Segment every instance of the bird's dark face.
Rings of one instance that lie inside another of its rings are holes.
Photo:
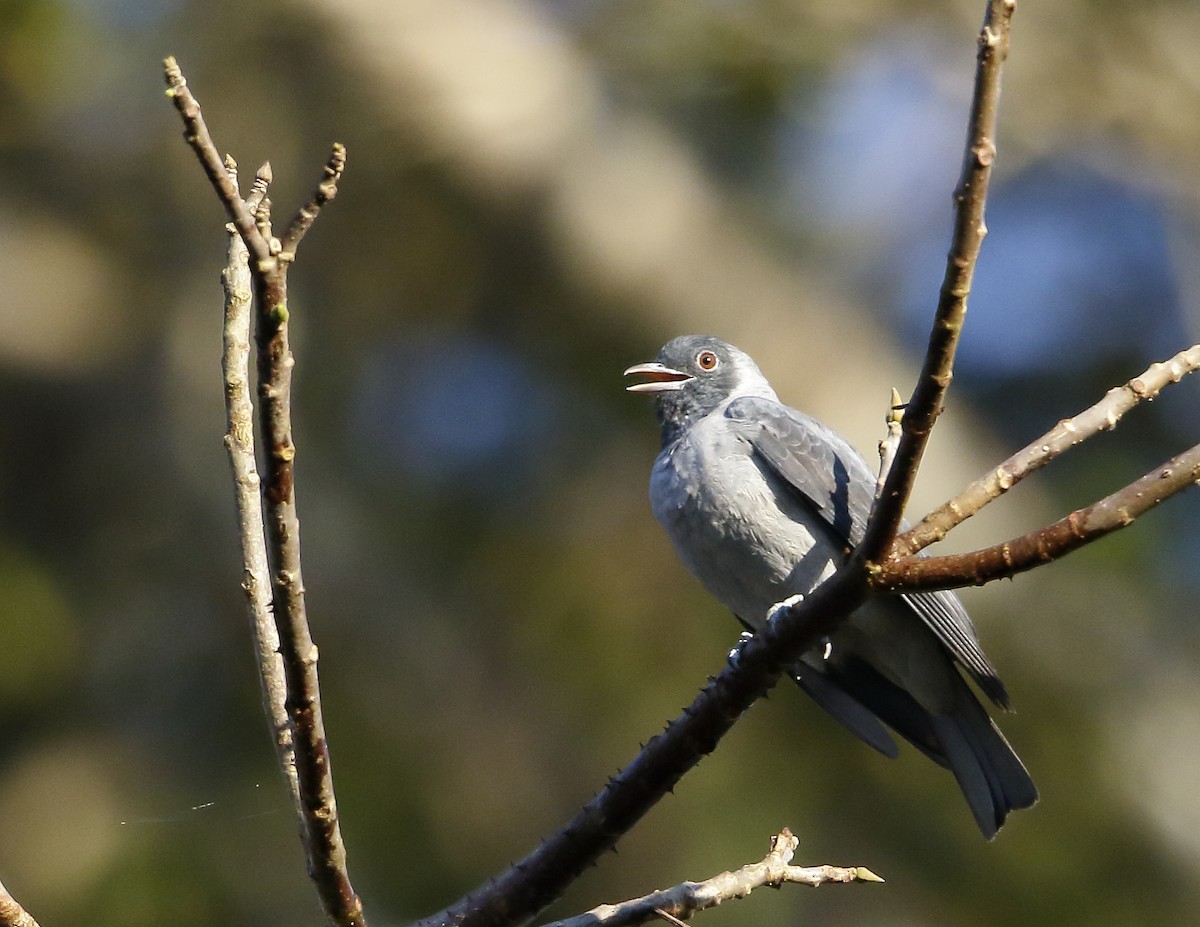
[[[728,399],[736,396],[753,395],[775,399],[775,394],[751,358],[738,348],[711,336],[689,335],[670,340],[660,351],[656,361],[627,368],[625,376],[638,376],[641,380],[628,386],[627,391],[654,394],[657,400],[656,409],[663,431],[664,446],[682,430],[710,413]]]

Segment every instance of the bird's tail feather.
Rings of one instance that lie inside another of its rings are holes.
[[[866,744],[893,760],[900,754],[896,743],[873,712],[820,671],[801,664],[793,670],[793,677],[802,690],[837,721]]]
[[[1025,767],[964,680],[958,679],[961,686],[954,711],[935,716],[922,707],[910,693],[891,682],[863,661],[855,660],[835,666],[818,669],[801,663],[794,675],[803,690],[856,736],[887,755],[895,756],[895,748],[875,718],[888,725],[936,763],[951,769],[982,833],[989,839],[994,837],[1010,811],[1031,806],[1038,798],[1037,790]],[[881,737],[892,747],[886,750]]]
[[[983,834],[989,839],[995,836],[1010,811],[1030,807],[1038,800],[1037,790],[1027,770],[1006,739],[969,690],[954,714],[932,716],[931,722],[947,762],[957,781]]]

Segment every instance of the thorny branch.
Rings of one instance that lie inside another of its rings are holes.
[[[1008,51],[1015,0],[989,0],[979,39],[976,74],[961,176],[954,194],[955,221],[945,272],[922,371],[903,418],[902,435],[895,456],[855,559],[871,561],[881,556],[897,533],[927,443],[953,375],[953,365],[977,261],[987,229],[984,221],[987,192],[996,152],[995,140],[1002,70]]]
[[[293,470],[295,454],[291,423],[291,376],[294,362],[289,345],[286,271],[294,254],[282,259],[280,243],[271,237],[268,201],[264,196],[255,211],[243,200],[205,125],[199,106],[174,58],[163,61],[168,94],[184,122],[184,137],[197,156],[226,211],[248,249],[256,313],[259,419],[265,447],[266,536],[272,571],[272,606],[278,632],[287,692],[285,705],[292,735],[301,804],[302,830],[309,870],[328,920],[339,927],[366,927],[361,901],[350,883],[336,806],[329,753],[322,717],[316,650],[307,623],[300,558],[300,527],[295,503]],[[297,216],[289,232],[292,248],[311,224],[320,205],[333,197],[345,160],[345,150],[340,145],[335,148],[307,216]]]

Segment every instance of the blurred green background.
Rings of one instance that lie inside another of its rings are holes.
[[[162,93],[161,57],[177,54],[218,141],[250,173],[269,157],[278,217],[306,198],[335,139],[350,150],[342,192],[306,240],[291,279],[299,490],[306,581],[351,872],[376,926],[428,914],[524,854],[565,820],[720,668],[739,628],[679,567],[647,509],[646,482],[659,437],[648,402],[624,393],[620,372],[686,330],[718,333],[754,354],[785,400],[824,418],[869,452],[880,433],[889,387],[911,388],[947,245],[982,1],[918,0],[339,0],[248,4],[217,0],[2,0],[0,7],[0,649],[0,879],[45,924],[320,923],[263,719],[240,592],[219,377],[223,218]],[[1121,533],[1042,571],[964,596],[1021,712],[1000,721],[1042,788],[1042,802],[985,845],[950,777],[910,751],[891,763],[848,736],[788,686],[781,686],[553,911],[562,915],[758,859],[783,824],[802,838],[797,862],[870,865],[888,884],[760,893],[703,917],[718,924],[1189,924],[1200,918],[1200,668],[1198,500],[1185,496]],[[949,408],[931,449],[912,514],[918,514],[1103,391],[1200,338],[1200,6],[1189,0],[1131,3],[1022,3],[1006,83],[987,242]],[[1200,436],[1197,388],[1186,382],[965,526],[953,549],[1009,537],[1116,488]]]

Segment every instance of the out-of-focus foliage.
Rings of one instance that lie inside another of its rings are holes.
[[[574,811],[719,668],[738,628],[677,566],[644,501],[658,433],[646,403],[623,393],[619,372],[683,330],[713,330],[755,354],[786,400],[824,417],[867,449],[879,433],[888,386],[909,387],[941,271],[982,3],[974,0],[426,0],[271,3],[9,0],[0,6],[0,409],[0,878],[45,924],[315,923],[318,915],[262,718],[241,602],[218,373],[223,218],[161,94],[160,58],[177,54],[218,139],[249,174],[270,157],[278,217],[306,196],[334,139],[350,149],[343,190],[307,240],[292,275],[298,457],[306,578],[351,869],[375,924],[427,914],[526,852]],[[767,893],[703,916],[710,923],[1194,924],[1200,913],[1200,638],[1195,610],[1200,562],[1196,501],[1185,498],[1064,563],[966,597],[1022,713],[1000,720],[1042,788],[1043,801],[984,846],[950,777],[910,751],[893,763],[872,754],[783,685],[555,910],[562,914],[756,859],[782,824],[800,834],[802,861],[868,864],[886,885]],[[1200,6],[1183,0],[1119,4],[1061,0],[1020,7],[1005,92],[991,222],[950,409],[930,456],[919,500],[930,504],[1106,389],[1196,339],[1200,164]],[[975,541],[1026,528],[1118,486],[1200,436],[1195,387],[1187,383],[979,518]]]

